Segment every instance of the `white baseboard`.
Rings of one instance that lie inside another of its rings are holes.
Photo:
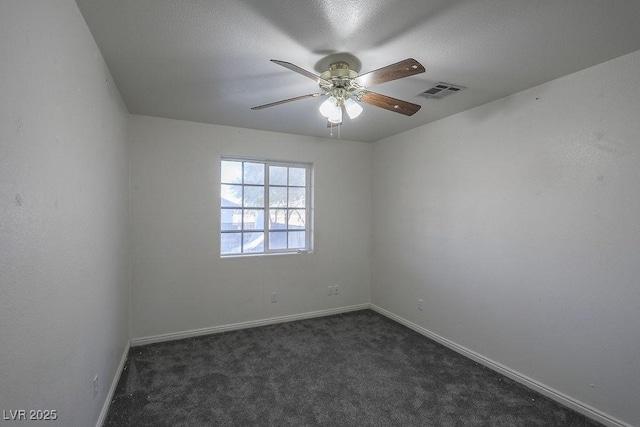
[[[114,378],[108,391],[96,424],[96,427],[102,427],[107,415],[114,394],[116,389],[127,358],[130,347],[130,342],[127,342],[125,348],[118,366],[116,370]]]
[[[632,427],[631,425],[619,420],[588,405],[554,389],[512,369],[490,359],[428,330],[414,323],[392,313],[374,304],[370,304],[371,309],[439,343],[497,372],[506,376],[543,395],[548,397],[557,402],[607,426],[616,427]]]
[[[130,343],[132,347],[154,343],[169,341],[223,332],[287,322],[331,315],[367,309],[371,308],[369,303],[365,303],[356,305],[304,313],[276,317],[259,320],[210,327],[179,332],[132,339]]]

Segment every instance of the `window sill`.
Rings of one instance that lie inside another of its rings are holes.
[[[314,252],[310,250],[300,250],[298,251],[285,252],[263,253],[248,253],[244,254],[222,255],[221,254],[220,259],[239,259],[246,258],[263,257],[280,256],[303,255],[308,255]]]

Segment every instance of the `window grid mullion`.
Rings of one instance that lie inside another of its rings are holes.
[[[289,180],[290,169],[291,168],[287,167],[287,181],[286,194],[285,205],[286,207],[285,214],[286,244],[287,249],[291,249],[289,247],[289,188],[290,178]]]
[[[269,165],[266,161],[264,164],[264,212],[263,216],[264,244],[264,252],[267,253],[269,252],[269,238],[268,221],[270,213],[269,212],[270,201],[269,196],[269,190],[270,186],[269,181]]]
[[[242,194],[241,203],[241,236],[240,234],[241,240],[241,253],[245,253],[245,238],[244,240],[245,232],[244,218],[245,216],[245,178],[244,180],[245,172],[245,162],[242,162],[241,175]]]

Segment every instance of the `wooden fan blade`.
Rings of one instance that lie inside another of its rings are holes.
[[[317,83],[321,83],[325,85],[330,85],[331,83],[317,75],[303,69],[291,63],[284,61],[271,59],[271,62],[273,62],[284,67],[300,74],[313,80]]]
[[[309,94],[296,97],[283,100],[266,104],[250,108],[252,109],[250,110],[257,110],[266,108],[286,103],[304,99],[314,97],[320,96],[322,94],[316,93],[312,93],[314,94]]]
[[[413,58],[409,58],[404,60],[376,70],[360,75],[354,79],[355,82],[364,87],[368,87],[401,78],[425,72],[425,67]]]
[[[409,116],[411,116],[417,112],[421,107],[421,105],[415,104],[397,99],[374,92],[369,92],[369,91],[362,94],[361,101],[369,104],[378,107]]]

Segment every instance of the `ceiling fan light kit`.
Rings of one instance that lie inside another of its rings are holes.
[[[327,99],[320,105],[319,110],[322,115],[327,118],[329,122],[333,123],[337,123],[342,121],[342,110],[340,105],[338,101],[334,96],[331,96]]]
[[[351,98],[347,98],[345,101],[344,106],[347,113],[350,118],[350,119],[354,119],[358,117],[362,112],[363,110],[362,106],[361,106]]]
[[[329,124],[342,124],[343,108],[351,120],[355,119],[362,113],[363,109],[359,102],[363,102],[371,105],[408,116],[415,114],[421,107],[420,105],[400,100],[370,91],[366,88],[374,85],[425,72],[425,68],[412,57],[394,64],[360,75],[349,67],[348,63],[341,61],[331,63],[328,70],[324,72],[319,76],[288,62],[277,60],[270,60],[275,63],[316,81],[322,92],[304,95],[254,107],[251,110],[256,110],[312,97],[329,96],[319,107],[320,114],[328,119]]]

